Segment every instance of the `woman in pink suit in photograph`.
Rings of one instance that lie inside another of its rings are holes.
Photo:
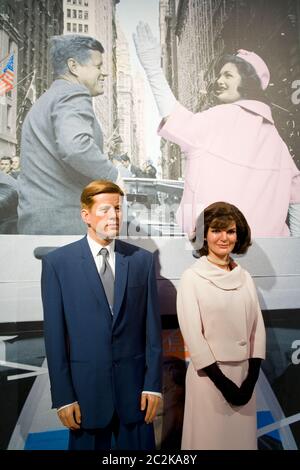
[[[215,95],[218,105],[202,112],[194,113],[188,110],[176,100],[164,76],[161,66],[161,57],[160,48],[148,25],[140,22],[134,38],[139,59],[144,68],[161,116],[163,119],[159,128],[159,135],[179,145],[185,154],[185,181],[184,192],[177,216],[177,221],[192,240],[195,235],[195,225],[198,216],[206,206],[215,201],[224,200],[236,205],[243,211],[251,228],[253,237],[300,236],[300,173],[274,124],[271,110],[264,97],[264,92],[269,84],[270,72],[262,58],[255,53],[240,49],[235,55],[225,56],[220,63],[215,86]],[[289,227],[285,224],[289,213]]]
[[[250,229],[242,213],[233,205],[223,202],[217,202],[204,209],[204,227],[197,226],[197,239],[204,235],[203,244],[199,251],[200,258],[182,274],[177,293],[177,311],[180,328],[191,359],[187,370],[185,406],[182,442],[182,449],[197,450],[257,449],[256,427],[256,405],[254,388],[259,375],[261,360],[265,358],[265,329],[254,283],[249,273],[245,270],[230,257],[231,253],[241,254],[246,252],[250,244]]]

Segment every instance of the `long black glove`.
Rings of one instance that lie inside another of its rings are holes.
[[[240,391],[239,387],[222,373],[216,362],[202,369],[207,375],[210,379],[223,395],[227,402],[235,406],[240,405]]]
[[[240,388],[240,393],[241,405],[245,405],[251,398],[253,394],[254,388],[258,379],[260,370],[261,363],[262,359],[258,358],[249,358],[248,363],[249,361],[249,367],[247,376],[243,382]]]

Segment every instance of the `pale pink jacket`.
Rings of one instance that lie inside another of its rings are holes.
[[[215,266],[208,261],[206,257],[201,257],[188,269],[182,275],[177,292],[177,312],[180,328],[191,358],[195,370],[201,369],[217,361],[224,362],[237,362],[246,360],[252,357],[265,358],[266,340],[265,328],[258,300],[254,283],[249,273],[239,265],[229,272]]]
[[[194,232],[196,219],[205,206],[217,201],[224,201],[236,205],[244,214],[251,228],[253,237],[289,236],[289,229],[285,223],[290,203],[300,203],[300,174],[284,142],[276,130],[269,106],[261,102],[252,100],[240,100],[231,104],[222,104],[196,114],[189,111],[177,102],[175,107],[165,123],[159,130],[159,135],[179,145],[186,155],[184,192],[177,216],[178,224],[190,235]]]

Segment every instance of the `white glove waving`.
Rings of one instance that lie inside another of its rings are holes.
[[[176,100],[164,75],[161,65],[161,51],[159,43],[154,37],[148,23],[139,22],[136,29],[136,34],[133,34],[133,39],[140,62],[144,69],[154,96],[159,112],[162,118],[165,118],[169,116],[175,104]]]
[[[160,71],[161,67],[161,51],[160,46],[157,40],[153,35],[151,30],[148,24],[140,21],[137,26],[136,30],[136,34],[133,34],[133,38],[139,60],[149,78],[154,74]]]

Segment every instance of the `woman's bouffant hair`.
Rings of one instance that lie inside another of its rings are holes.
[[[208,253],[208,247],[206,239],[209,227],[211,228],[226,229],[232,222],[236,222],[237,237],[237,241],[232,252],[238,254],[243,254],[247,252],[248,248],[251,244],[251,230],[242,212],[234,205],[224,202],[215,202],[207,207],[199,217],[197,222],[196,237],[198,240],[201,236],[204,236],[203,245],[199,251],[199,256],[206,256]]]
[[[238,89],[242,99],[258,100],[264,102],[268,104],[268,100],[262,88],[260,80],[253,66],[249,63],[236,55],[226,54],[220,58],[216,66],[216,70],[220,71],[223,66],[228,63],[232,63],[236,66],[241,77],[241,83]],[[214,86],[217,86],[216,81]]]
[[[114,183],[110,181],[106,180],[95,180],[88,184],[83,190],[81,196],[81,209],[90,209],[94,203],[94,198],[97,194],[108,193],[115,193],[121,195],[119,196],[124,196],[124,193],[120,187]]]

